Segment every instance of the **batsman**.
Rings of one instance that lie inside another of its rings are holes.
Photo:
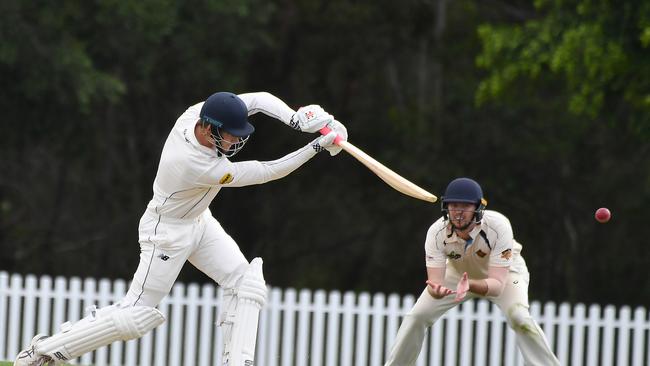
[[[115,341],[139,338],[165,321],[164,315],[155,308],[170,291],[184,263],[188,261],[222,287],[224,293],[219,323],[223,336],[223,365],[232,366],[253,365],[259,313],[265,303],[267,290],[262,270],[262,258],[255,258],[249,263],[234,240],[211,214],[209,206],[221,189],[266,183],[286,176],[311,159],[320,151],[327,150],[333,157],[342,149],[333,143],[337,135],[347,140],[346,128],[318,105],[308,105],[295,111],[267,91],[237,95],[227,92],[218,92],[201,102],[190,107],[177,119],[164,145],[153,187],[153,196],[140,220],[139,227],[140,261],[127,293],[118,303],[99,309],[93,308],[87,316],[75,323],[65,323],[60,332],[51,336],[36,335],[28,348],[18,354],[14,366],[33,366],[66,362]],[[258,112],[274,117],[293,129],[308,133],[316,133],[325,126],[331,129],[330,133],[318,137],[303,147],[277,160],[233,162],[229,159],[239,152],[255,129],[247,117]]]
[[[559,361],[553,353],[542,330],[530,315],[528,297],[529,274],[524,259],[521,255],[522,246],[514,239],[511,224],[505,216],[495,211],[485,209],[487,204],[480,185],[470,178],[458,178],[449,183],[442,199],[442,217],[432,224],[427,233],[425,244],[425,258],[427,273],[427,286],[401,324],[385,366],[407,366],[414,365],[422,347],[426,330],[448,310],[465,300],[473,298],[486,298],[498,306],[504,314],[509,326],[515,331],[517,344],[527,366],[560,366]]]

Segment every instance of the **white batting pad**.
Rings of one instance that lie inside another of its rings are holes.
[[[125,341],[141,337],[149,331],[166,321],[163,314],[155,308],[143,306],[127,307],[123,308],[113,305],[92,312],[88,316],[69,326],[62,331],[37,343],[36,350],[40,354],[48,356],[57,361],[66,361],[77,357],[118,340]]]
[[[235,292],[235,301],[230,301],[225,323],[232,322],[224,330],[224,343],[223,366],[250,366],[254,364],[255,348],[259,316],[259,312],[266,302],[267,288],[263,277],[262,266],[262,258],[255,258],[251,262],[244,274],[240,284]]]

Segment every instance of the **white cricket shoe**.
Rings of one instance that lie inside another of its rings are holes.
[[[18,354],[14,363],[14,366],[38,366],[53,365],[55,364],[50,357],[41,355],[38,354],[35,349],[36,344],[41,340],[47,338],[47,336],[41,334],[37,334],[32,340],[29,347]]]

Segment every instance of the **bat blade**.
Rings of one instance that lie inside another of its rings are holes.
[[[401,176],[373,158],[357,147],[347,141],[336,138],[335,143],[377,175],[381,179],[390,186],[396,190],[404,194],[415,198],[433,203],[437,201],[437,197]],[[330,128],[326,127],[320,130],[321,134],[326,134],[330,132]]]

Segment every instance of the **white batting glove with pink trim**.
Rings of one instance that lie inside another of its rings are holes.
[[[318,105],[307,105],[309,106],[300,107],[292,117],[290,121],[290,126],[299,131],[310,133],[314,133],[326,126],[334,120],[334,117],[330,114],[324,111],[322,107]]]

